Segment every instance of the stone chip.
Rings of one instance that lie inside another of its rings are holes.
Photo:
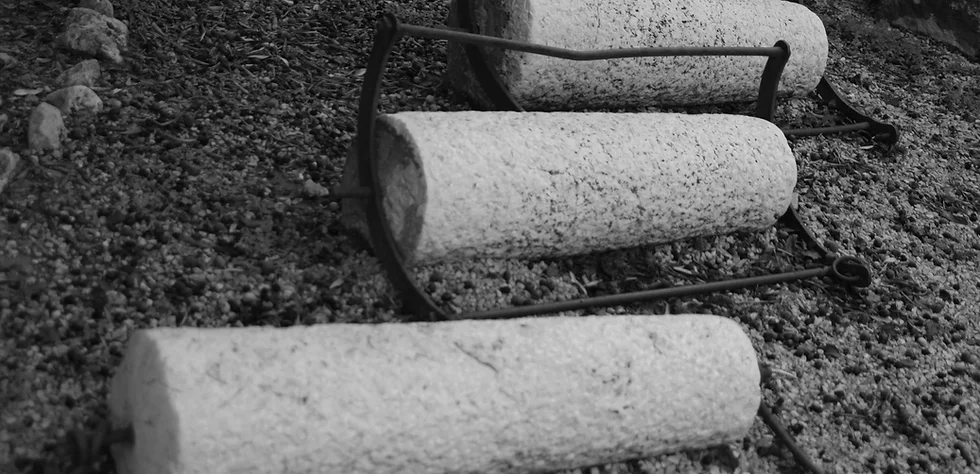
[[[93,87],[100,78],[102,73],[100,63],[94,59],[88,59],[80,62],[68,70],[64,72],[57,78],[57,82],[63,87],[68,87],[78,85]]]
[[[102,112],[104,108],[102,100],[93,90],[86,86],[82,85],[76,85],[63,88],[48,94],[44,99],[44,101],[58,108],[63,116],[67,117],[79,111],[94,114]]]
[[[121,50],[126,48],[128,40],[128,28],[123,22],[88,8],[72,8],[66,19],[66,29],[58,38],[59,43],[63,46],[74,52],[112,61],[117,64],[122,62]]]
[[[41,102],[33,111],[30,117],[28,129],[28,139],[29,145],[32,150],[60,150],[62,145],[62,141],[67,137],[67,129],[64,123],[63,116],[58,108],[46,102]]]

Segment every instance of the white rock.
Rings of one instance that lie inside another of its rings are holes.
[[[59,36],[59,42],[72,51],[110,60],[116,63],[122,63],[121,50],[126,47],[128,39],[128,28],[121,21],[87,8],[72,8],[66,20],[66,31]]]
[[[80,62],[60,75],[56,81],[64,87],[78,85],[82,85],[90,87],[94,86],[101,76],[101,66],[97,59],[89,59]]]
[[[556,471],[732,442],[744,437],[753,423],[761,400],[759,368],[753,346],[737,322],[711,315],[540,317],[500,321],[463,321],[440,323],[334,324],[287,328],[163,328],[135,332],[113,380],[108,403],[113,427],[133,426],[135,442],[111,447],[119,474],[333,473],[356,474],[514,473]]]
[[[65,118],[79,111],[90,113],[98,113],[102,111],[104,107],[101,99],[93,90],[86,86],[82,85],[76,85],[60,89],[49,94],[45,97],[44,101],[58,108]]]
[[[67,135],[67,130],[65,126],[61,112],[58,108],[50,104],[43,102],[35,108],[30,117],[28,129],[28,137],[29,145],[32,150],[60,150],[62,142]]]
[[[314,197],[324,197],[330,195],[330,190],[327,188],[309,179],[306,179],[303,184],[303,189],[305,193],[309,196]]]
[[[19,155],[6,148],[2,148],[0,151],[0,195],[13,177],[20,159]]]

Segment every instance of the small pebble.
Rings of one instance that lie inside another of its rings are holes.
[[[971,369],[970,372],[970,378],[976,382],[980,382],[980,369]]]
[[[204,265],[201,259],[194,255],[185,255],[182,259],[182,263],[185,267],[190,268],[203,268]]]
[[[910,369],[915,366],[915,361],[906,357],[907,358],[896,360],[895,363],[895,367],[902,369]]]
[[[821,347],[826,357],[830,359],[836,359],[840,357],[841,353],[840,349],[836,346],[832,344],[827,344]]]
[[[962,441],[956,441],[952,446],[957,450],[967,463],[969,465],[974,465],[974,459],[973,455],[970,451],[968,446]]]

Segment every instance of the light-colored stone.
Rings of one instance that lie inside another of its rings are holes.
[[[895,26],[925,34],[939,41],[955,47],[970,57],[980,57],[980,4],[973,0],[879,0],[876,13],[879,17],[891,21]]]
[[[769,229],[789,207],[797,177],[796,162],[782,131],[770,122],[750,116],[634,113],[516,112],[405,112],[379,117],[377,141],[386,216],[401,253],[409,264],[427,264],[485,258],[530,258],[563,256],[662,243],[699,236]]]
[[[62,145],[62,141],[67,137],[67,131],[60,111],[57,107],[42,101],[33,111],[30,118],[28,129],[28,139],[29,145],[32,150],[60,150]]]
[[[526,318],[502,321],[462,321],[442,323],[334,324],[287,328],[162,328],[135,332],[113,381],[108,402],[112,427],[133,426],[136,443],[112,446],[119,474],[198,474],[301,472],[358,474],[499,473],[549,472],[732,442],[746,436],[761,402],[759,367],[751,342],[736,322],[709,315]]]
[[[44,101],[58,108],[65,118],[80,111],[84,113],[100,113],[104,107],[102,100],[93,90],[86,86],[79,85],[62,88],[49,94],[45,97]]]
[[[4,68],[12,66],[18,62],[16,58],[5,52],[0,52],[0,68]]]
[[[93,87],[101,76],[101,66],[97,59],[89,59],[80,62],[59,76],[57,82],[63,87],[68,87],[78,85]]]
[[[481,34],[578,50],[643,47],[739,46],[770,47],[780,40],[788,41],[792,53],[780,82],[780,95],[803,95],[813,90],[824,72],[828,53],[826,32],[820,18],[803,6],[785,1],[759,0],[678,0],[578,2],[563,0],[472,0],[477,31]],[[588,61],[575,61],[495,48],[484,48],[488,61],[519,104],[530,110],[567,110],[717,103],[755,100],[758,96],[759,82],[767,58],[758,56],[662,57]],[[448,43],[448,77],[453,88],[486,108],[489,104],[471,73],[459,43]],[[455,1],[451,7],[450,23],[454,21]]]
[[[15,172],[20,161],[20,156],[5,147],[0,150],[0,194],[2,194],[9,183],[12,179]]]
[[[330,195],[330,190],[315,181],[308,179],[303,182],[303,190],[306,195],[312,197],[325,197]]]
[[[112,3],[107,0],[80,0],[78,7],[90,9],[109,17],[114,17],[114,9]]]
[[[126,49],[128,38],[128,28],[121,21],[87,8],[74,8],[69,12],[66,22],[66,29],[59,37],[59,42],[65,47],[77,53],[85,54],[102,59],[107,59],[116,63],[122,63],[121,50]]]

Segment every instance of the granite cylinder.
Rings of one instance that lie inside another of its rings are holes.
[[[786,1],[758,0],[681,0],[574,2],[563,0],[470,0],[476,33],[575,50],[646,47],[771,47],[781,40],[788,42],[792,53],[779,86],[780,96],[805,94],[813,90],[825,71],[828,53],[827,34],[819,17],[802,5]],[[756,100],[766,57],[750,56],[636,58],[592,61],[575,61],[495,48],[482,48],[489,64],[518,102],[528,110],[568,110],[724,103]],[[460,43],[448,43],[448,79],[453,88],[486,108],[491,105],[475,80]],[[456,0],[451,3],[449,25],[458,25]]]
[[[758,118],[736,115],[543,112],[405,112],[379,117],[376,139],[385,213],[398,248],[408,264],[429,264],[479,258],[530,258],[564,256],[668,242],[698,236],[768,229],[789,208],[797,175],[795,159],[782,132],[774,125]],[[347,199],[344,203],[344,223],[350,228],[365,233],[364,200]],[[348,159],[345,182],[357,183],[356,160]]]
[[[343,473],[356,474],[476,472],[487,473],[539,472],[621,461],[736,441],[747,435],[761,400],[759,368],[751,342],[736,322],[711,315],[551,317],[495,321],[363,325],[339,324],[286,328],[160,328],[135,332],[112,384],[109,403],[113,427],[133,426],[135,442],[111,447],[120,474]]]

